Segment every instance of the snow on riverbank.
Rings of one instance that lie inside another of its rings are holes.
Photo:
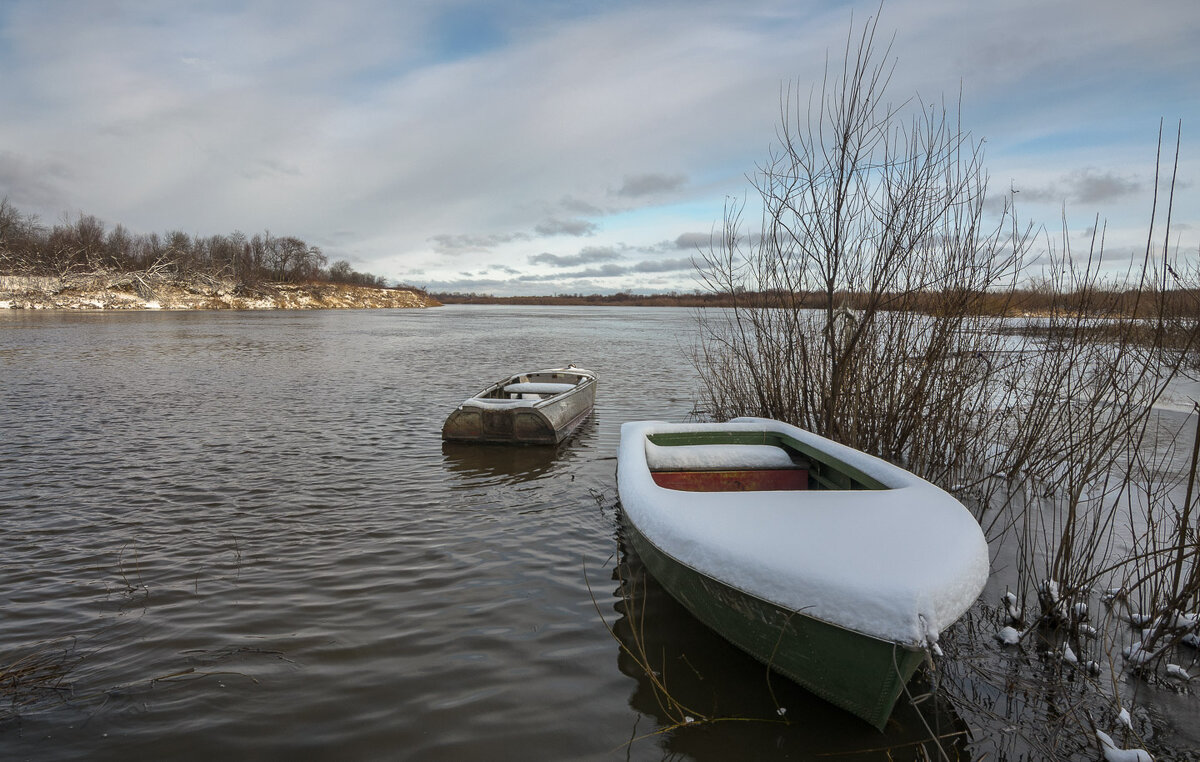
[[[437,302],[421,294],[407,290],[374,288],[341,284],[292,284],[274,283],[260,284],[251,288],[237,287],[233,282],[213,280],[168,280],[144,277],[138,273],[48,277],[0,275],[0,309],[140,310],[253,309],[410,308],[437,306]]]

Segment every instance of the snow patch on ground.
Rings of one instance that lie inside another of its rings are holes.
[[[0,309],[145,310],[237,309],[242,310],[273,309],[384,308],[424,307],[437,305],[420,294],[406,290],[373,288],[340,284],[307,284],[267,283],[241,290],[235,283],[206,279],[194,280],[153,277],[145,273],[101,273],[97,274],[71,274],[62,277],[0,276]]]

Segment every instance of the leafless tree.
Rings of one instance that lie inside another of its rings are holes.
[[[985,180],[980,143],[972,143],[947,107],[915,101],[895,106],[884,100],[892,70],[876,47],[876,19],[870,20],[857,38],[847,37],[841,73],[830,72],[805,103],[793,86],[782,96],[777,146],[753,178],[762,212],[762,232],[748,237],[742,230],[742,204],[729,203],[718,240],[705,252],[701,276],[710,290],[734,296],[736,306],[725,316],[707,315],[697,359],[708,407],[716,417],[752,413],[788,420],[856,447],[877,452],[895,460],[950,464],[963,436],[952,421],[965,405],[974,406],[962,381],[985,372],[976,326],[981,319],[979,303],[988,292],[1012,287],[1030,239],[1028,229],[1019,229],[1007,204],[992,227],[984,227]],[[939,309],[931,315],[916,311],[932,292],[939,294]]]

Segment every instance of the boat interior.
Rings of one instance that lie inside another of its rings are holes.
[[[648,440],[659,448],[647,448],[647,461],[655,484],[668,489],[701,492],[726,492],[780,490],[876,490],[888,487],[852,466],[797,439],[773,432],[735,432],[712,431],[649,434]],[[748,458],[741,454],[737,445],[757,445]],[[688,457],[672,458],[672,448],[688,448]],[[760,458],[763,445],[779,449],[786,458],[768,452]]]
[[[477,397],[481,399],[512,400],[540,400],[568,391],[590,379],[590,376],[568,371],[540,372],[514,375],[506,381],[496,384]]]

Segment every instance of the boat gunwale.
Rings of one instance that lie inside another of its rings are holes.
[[[860,486],[848,489],[873,490],[888,490],[898,488],[886,484],[875,477],[831,454],[802,441],[784,432],[763,429],[759,431],[742,431],[725,429],[699,432],[659,432],[646,434],[645,439],[656,445],[666,447],[685,445],[736,445],[765,444],[778,446],[782,443],[805,457],[818,462],[849,478]]]
[[[509,409],[536,410],[546,407],[551,403],[561,402],[588,389],[593,389],[596,383],[596,375],[590,371],[574,368],[558,368],[517,373],[491,385],[460,403],[458,407],[470,406],[482,409],[491,409],[502,410]],[[489,398],[485,395],[501,390],[522,375],[535,375],[544,373],[561,373],[575,375],[580,378],[572,388],[545,396],[537,400]],[[514,403],[531,403],[529,404],[512,404]]]

